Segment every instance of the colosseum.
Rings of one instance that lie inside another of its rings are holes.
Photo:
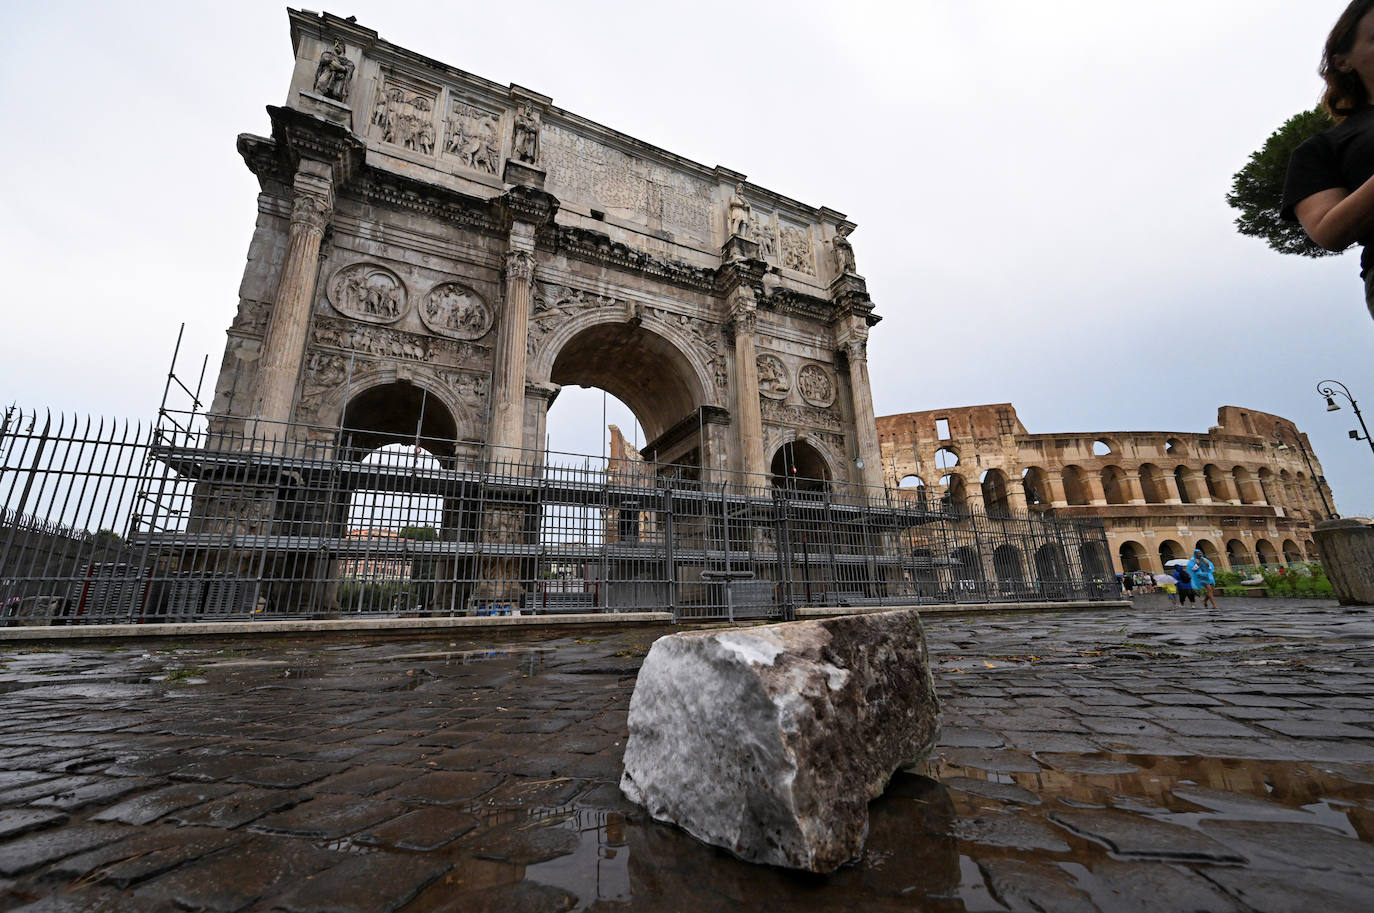
[[[1286,418],[1235,406],[1219,407],[1217,424],[1204,433],[1137,431],[1031,434],[1008,403],[904,413],[877,418],[886,483],[907,496],[994,516],[1013,516],[1025,512],[1046,512],[1060,517],[1099,518],[1104,523],[1117,572],[1160,571],[1167,560],[1188,556],[1197,547],[1221,568],[1317,559],[1312,526],[1333,514],[1331,493],[1307,436]]]

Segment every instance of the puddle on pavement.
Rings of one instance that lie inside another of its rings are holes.
[[[1032,883],[1041,891],[1083,892],[1105,913],[1124,908],[1113,881],[1129,865],[1212,871],[1266,863],[1254,858],[1255,829],[1278,828],[1278,833],[1327,834],[1332,838],[1367,843],[1374,839],[1374,768],[1358,765],[1278,762],[1104,753],[1073,757],[1072,766],[1120,772],[1086,773],[1049,767],[1037,772],[995,773],[933,759],[918,772],[900,773],[870,808],[870,833],[861,859],[828,876],[810,876],[744,863],[624,804],[618,812],[577,802],[554,809],[488,811],[481,827],[458,841],[447,855],[455,866],[450,878],[429,888],[416,903],[435,905],[467,898],[516,908],[538,897],[535,907],[572,910],[660,910],[671,899],[690,899],[684,910],[919,909],[933,911],[986,911],[1023,908],[1001,894],[1009,883]],[[586,795],[607,801],[607,786]],[[1055,757],[1069,766],[1068,754]]]

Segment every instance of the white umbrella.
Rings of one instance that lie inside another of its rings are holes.
[[[1175,559],[1165,562],[1164,566],[1169,567],[1176,566],[1185,567],[1189,564],[1189,559],[1181,558],[1179,559]]]
[[[1167,574],[1159,574],[1154,576],[1154,579],[1157,584],[1163,586],[1170,585],[1176,583],[1175,578]]]

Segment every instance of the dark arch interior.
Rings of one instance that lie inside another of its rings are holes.
[[[551,369],[550,381],[562,385],[575,384],[603,389],[620,400],[633,411],[645,433],[646,440],[654,440],[695,411],[704,400],[689,361],[666,339],[632,323],[595,325],[577,334],[561,348]]]
[[[343,422],[345,439],[349,445],[349,457],[354,458],[388,444],[414,442],[418,428],[421,446],[438,456],[453,456],[457,429],[455,420],[441,400],[416,385],[404,382],[397,382],[372,388],[361,393],[350,401],[345,409]]]
[[[817,450],[805,441],[790,441],[783,444],[773,456],[770,469],[775,485],[788,487],[803,491],[823,491],[828,487],[829,475],[824,459]]]

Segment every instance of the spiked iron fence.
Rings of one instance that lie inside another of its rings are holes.
[[[482,444],[420,438],[379,446],[376,433],[294,426],[234,430],[202,415],[179,420],[165,412],[153,426],[10,411],[0,429],[0,609],[7,624],[96,623],[315,616],[665,611],[680,619],[792,618],[799,607],[1112,598],[1116,592],[1103,528],[1091,522],[964,513],[879,490],[813,480],[745,476],[696,467],[620,461],[545,452],[490,453]]]

